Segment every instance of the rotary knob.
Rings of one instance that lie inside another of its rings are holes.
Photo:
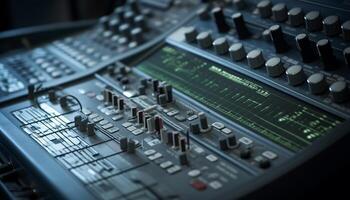
[[[130,11],[128,11],[124,13],[124,19],[127,23],[132,24],[134,23],[134,19],[135,15],[134,12]]]
[[[345,61],[345,62],[349,68],[350,66],[350,47],[348,47],[344,49],[343,54]]]
[[[305,75],[303,69],[300,65],[294,65],[290,67],[286,70],[287,79],[289,84],[293,86],[295,86],[301,84],[305,81]]]
[[[334,102],[340,103],[345,101],[349,99],[349,95],[347,83],[344,81],[337,81],[330,85],[329,89],[331,97]]]
[[[140,12],[139,4],[137,0],[129,0],[129,3],[128,1],[129,6],[133,12],[138,13]]]
[[[304,17],[306,25],[306,29],[311,32],[313,32],[318,31],[322,29],[322,21],[320,13],[317,11],[312,11],[308,13]]]
[[[211,19],[210,18],[210,16],[208,12],[208,7],[202,7],[204,8],[200,8],[196,13],[200,20],[204,20],[203,21]]]
[[[267,18],[271,16],[272,14],[272,9],[271,11],[272,5],[271,1],[267,0],[262,0],[264,1],[259,2],[257,5],[258,10],[261,17],[263,18]]]
[[[119,33],[125,37],[128,37],[126,38],[130,37],[130,25],[126,23],[119,26]]]
[[[281,75],[284,71],[283,63],[282,63],[280,58],[276,57],[272,57],[274,58],[270,58],[265,64],[266,68],[266,70],[269,76],[273,77],[277,77]]]
[[[197,35],[196,39],[200,47],[204,49],[207,48],[209,48],[212,44],[212,38],[210,32],[202,32]]]
[[[293,9],[289,10],[288,15],[288,21],[290,25],[295,27],[297,26],[301,26],[299,25],[303,24],[304,20],[303,17],[304,19],[304,14],[301,8],[297,7],[295,8],[291,8]]]
[[[300,53],[302,59],[304,63],[310,62],[314,59],[315,55],[315,54],[311,46],[311,43],[307,35],[303,33],[299,34],[298,34],[295,39],[296,41],[296,45]]]
[[[282,29],[280,25],[274,25],[270,27],[270,33],[271,39],[274,45],[276,53],[282,53],[287,51],[288,49],[288,45],[285,40],[284,37],[284,33],[283,35]]]
[[[148,31],[148,27],[146,19],[144,15],[136,15],[138,16],[134,17],[133,21],[134,21],[135,26],[140,27],[142,30],[147,31]]]
[[[137,42],[139,44],[143,42],[144,40],[143,36],[143,32],[141,28],[137,27],[138,28],[133,28],[135,29],[131,30],[131,36],[132,40]]]
[[[322,39],[318,41],[316,46],[321,60],[323,64],[325,70],[329,70],[335,68],[336,62],[335,56],[333,54],[333,50],[330,41],[327,39]]]
[[[334,16],[330,16],[326,17],[323,21],[323,24],[324,30],[327,36],[335,36],[340,34],[341,30],[340,20],[338,16],[336,16],[332,15]]]
[[[265,41],[270,42],[271,41],[270,30],[269,29],[265,29],[262,33],[262,37]]]
[[[245,22],[242,14],[240,13],[236,13],[232,15],[232,17],[235,27],[236,30],[239,38],[242,39],[247,38],[250,34],[245,24]]]
[[[272,15],[274,20],[278,22],[282,22],[287,20],[288,15],[287,14],[287,8],[285,4],[283,3],[279,3],[275,5],[272,8]]]
[[[244,0],[233,0],[233,2],[234,6],[238,9],[236,10],[243,10],[244,9],[246,5]]]
[[[99,24],[101,24],[104,29],[107,29],[108,27],[109,22],[109,18],[106,16],[101,16],[103,17],[99,18]]]
[[[260,49],[256,49],[251,51],[247,54],[248,65],[252,68],[254,69],[257,68],[261,67],[265,63],[265,59],[264,58],[261,50]]]
[[[315,73],[308,77],[307,81],[308,85],[308,86],[310,93],[315,94],[319,94],[323,93],[326,89],[327,87],[327,83],[324,74],[320,73]]]
[[[113,19],[109,21],[108,24],[109,30],[114,31],[112,32],[117,33],[119,32],[119,28],[120,22],[118,19]]]
[[[230,28],[227,23],[226,23],[224,14],[222,8],[218,7],[217,7],[212,10],[212,14],[214,18],[217,28],[220,33],[223,33],[229,31]]]
[[[350,39],[350,20],[349,20],[345,22],[344,22],[341,27],[342,28],[343,38],[344,40],[349,41]]]
[[[229,49],[230,57],[235,61],[239,61],[245,58],[246,54],[246,52],[242,43],[236,43],[232,45],[231,45]]]
[[[229,46],[226,38],[225,37],[221,37],[221,38],[216,39],[213,43],[214,48],[216,53],[220,55],[227,53]]]
[[[196,40],[197,32],[195,28],[196,27],[191,26],[189,27],[185,27],[184,30],[184,35],[187,42],[192,42]]]
[[[114,14],[117,16],[118,16],[119,19],[122,20],[124,19],[124,15],[125,11],[124,7],[118,7],[114,10]]]

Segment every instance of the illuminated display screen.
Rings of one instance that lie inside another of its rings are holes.
[[[174,47],[169,46],[165,46],[137,65],[138,69],[154,78],[170,83],[179,91],[206,106],[236,123],[276,143],[293,151],[298,151],[326,133],[344,120],[286,94],[282,93],[267,85],[215,63],[190,53]]]

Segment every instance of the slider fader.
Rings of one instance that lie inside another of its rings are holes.
[[[121,2],[110,15],[101,17],[92,28],[29,50],[20,50],[3,55],[0,60],[1,94],[0,112],[1,150],[15,160],[13,166],[21,170],[21,178],[33,182],[25,199],[263,199],[295,199],[305,197],[304,192],[317,184],[331,173],[348,164],[346,145],[350,128],[350,5],[345,2],[326,1],[248,0],[218,1],[152,0],[130,0]],[[15,199],[19,196],[8,189],[5,198]]]

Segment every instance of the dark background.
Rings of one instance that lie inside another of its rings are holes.
[[[14,29],[31,26],[41,25],[59,22],[63,22],[97,18],[103,15],[105,15],[111,12],[116,4],[122,0],[0,0],[0,31]]]

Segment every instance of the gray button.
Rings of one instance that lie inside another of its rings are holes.
[[[221,37],[221,38],[216,39],[213,43],[214,48],[216,53],[220,55],[223,54],[227,53],[229,46],[226,38],[225,37]]]
[[[332,15],[334,16],[329,16],[324,19],[323,21],[323,25],[325,32],[327,36],[335,36],[341,33],[341,27],[339,18],[340,17]]]
[[[211,46],[212,42],[212,40],[210,32],[203,32],[199,33],[199,35],[197,35],[196,39],[198,43],[201,48],[207,48]]]
[[[349,94],[347,84],[345,81],[336,81],[338,82],[334,82],[329,88],[330,94],[332,98],[333,101],[339,103],[346,101],[348,98],[349,100]]]
[[[307,80],[309,91],[313,94],[320,94],[324,92],[326,90],[327,86],[327,85],[324,74],[320,73],[314,73],[316,74],[312,74]]]
[[[197,32],[195,28],[196,27],[191,26],[189,27],[185,27],[184,30],[185,28],[184,33],[184,35],[187,42],[192,42],[196,40]]]
[[[256,49],[251,51],[250,51],[247,56],[248,64],[250,67],[254,69],[257,68],[261,67],[265,62],[265,60],[263,56],[262,51],[258,49]]]
[[[312,11],[308,13],[304,17],[306,25],[306,29],[311,32],[313,32],[318,31],[322,29],[322,21],[320,13],[317,11]]]
[[[257,5],[258,10],[261,17],[263,18],[267,18],[271,16],[272,12],[271,8],[272,6],[272,5],[271,1],[267,0],[262,0],[264,1],[259,2]]]
[[[284,71],[283,63],[282,63],[280,58],[276,57],[272,57],[274,58],[270,58],[265,64],[266,68],[266,70],[269,76],[274,77],[280,76]]]
[[[287,15],[287,8],[285,4],[283,3],[279,3],[277,4],[272,7],[272,11],[273,19],[278,22],[281,22],[286,21],[288,16]]]
[[[290,67],[286,70],[286,73],[289,85],[295,86],[300,84],[304,82],[305,80],[305,75],[303,70],[301,66],[299,65],[294,65]]]
[[[246,54],[244,47],[242,43],[236,43],[232,45],[231,45],[229,49],[230,55],[232,59],[232,60],[237,61],[241,60],[245,58]]]
[[[288,15],[288,20],[290,25],[293,26],[298,26],[302,24],[303,24],[304,20],[303,17],[304,19],[304,14],[301,8],[297,7],[295,8],[291,8],[293,9],[289,10]]]

